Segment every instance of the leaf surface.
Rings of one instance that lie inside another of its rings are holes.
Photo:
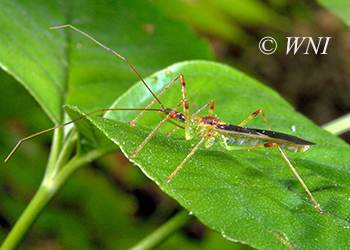
[[[221,119],[232,124],[238,124],[254,111],[260,108],[264,110],[266,116],[274,130],[297,136],[317,144],[304,153],[285,152],[323,209],[331,215],[320,214],[301,185],[276,149],[272,148],[265,149],[228,151],[218,145],[208,148],[201,146],[168,185],[164,185],[167,178],[190,152],[200,139],[186,141],[181,128],[168,138],[163,133],[170,131],[173,126],[167,123],[141,150],[135,158],[129,158],[160,120],[157,112],[149,111],[134,128],[126,123],[137,115],[137,111],[117,111],[106,114],[109,119],[94,117],[88,118],[114,142],[118,144],[126,156],[141,168],[144,173],[164,190],[209,227],[220,232],[228,239],[248,244],[258,249],[325,249],[346,248],[349,231],[348,217],[349,213],[349,146],[338,138],[319,128],[306,118],[294,111],[292,107],[275,92],[236,70],[216,63],[200,61],[177,63],[145,80],[157,93],[179,73],[184,74],[192,113],[212,99],[216,101],[215,112]],[[138,103],[137,107],[145,107],[152,99],[145,87],[139,83],[134,86],[115,103],[119,107],[135,106],[135,96],[142,96],[145,104]],[[165,106],[173,108],[181,99],[180,83],[175,83],[161,99]],[[267,128],[262,118],[256,117],[246,127]]]
[[[206,42],[198,37],[186,26],[182,23],[173,21],[147,1],[100,1],[88,0],[83,2],[75,0],[71,1],[15,1],[5,0],[0,2],[0,67],[20,82],[38,102],[46,113],[55,124],[61,124],[63,120],[63,104],[77,105],[86,112],[101,108],[109,107],[115,99],[130,87],[138,78],[124,61],[99,46],[77,32],[69,29],[50,30],[49,27],[64,25],[70,23],[98,40],[102,43],[126,57],[142,75],[148,75],[175,62],[187,59],[212,59],[211,52]]]

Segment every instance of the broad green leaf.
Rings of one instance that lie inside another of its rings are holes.
[[[73,30],[49,30],[50,27],[71,23],[98,40],[128,58],[141,75],[148,75],[173,63],[181,60],[198,58],[211,59],[210,51],[206,43],[197,37],[184,25],[173,21],[157,10],[147,1],[99,1],[89,0],[84,2],[75,0],[66,2],[41,0],[37,1],[5,0],[0,2],[0,66],[20,82],[38,102],[46,113],[54,123],[58,124],[62,122],[63,114],[62,106],[66,103],[77,105],[85,111],[91,111],[98,108],[109,107],[115,99],[129,87],[137,78],[125,62]]]
[[[88,118],[114,142],[118,144],[129,159],[140,167],[144,173],[165,191],[209,227],[222,233],[225,238],[244,243],[259,249],[333,249],[338,248],[343,249],[348,246],[349,230],[349,159],[350,147],[338,138],[319,128],[306,118],[295,112],[293,108],[275,92],[236,70],[219,64],[201,61],[193,61],[176,64],[146,79],[151,88],[157,93],[179,73],[184,74],[192,113],[212,99],[216,101],[215,112],[221,119],[232,124],[238,124],[254,111],[260,108],[264,110],[269,121],[274,130],[297,136],[318,143],[303,153],[286,152],[292,163],[321,206],[329,215],[319,213],[301,185],[276,149],[271,148],[267,149],[228,151],[218,145],[209,148],[201,147],[190,159],[168,185],[164,185],[167,178],[190,152],[200,139],[186,141],[183,134],[180,130],[168,137],[162,132],[168,132],[173,126],[161,129],[142,149],[134,159],[129,157],[143,141],[160,120],[155,111],[149,111],[134,128],[126,123],[133,119],[138,112],[134,111],[127,112],[117,111],[106,114],[106,117],[118,120],[94,117]],[[134,86],[115,103],[119,107],[133,107],[136,98],[142,108],[152,99],[143,85],[139,83]],[[180,83],[176,83],[161,99],[165,106],[174,107],[181,99]],[[267,128],[262,118],[257,117],[246,125],[247,127]]]
[[[350,2],[346,0],[319,0],[318,2],[334,13],[344,21],[347,26],[350,26]]]
[[[59,30],[49,30],[50,27],[69,23],[76,26],[127,58],[131,62],[141,75],[148,75],[173,63],[181,60],[199,58],[208,59],[212,58],[208,44],[193,33],[185,24],[173,20],[158,10],[148,1],[95,1],[91,0],[83,1],[29,1],[17,0],[13,1],[5,0],[0,2],[0,64],[3,70],[9,73],[23,85],[38,102],[46,113],[55,124],[61,124],[63,120],[63,104],[77,105],[85,112],[108,107],[126,90],[137,80],[136,76],[124,61],[95,44],[87,38],[72,30],[65,29]],[[106,153],[113,145],[113,152],[118,148],[100,133],[94,138],[94,132],[87,126],[86,133],[92,137],[85,136],[79,143],[78,157],[93,150]],[[28,160],[18,163],[18,168],[31,164]],[[34,149],[23,145],[24,149],[29,156]],[[26,102],[16,100],[25,108],[29,108]],[[18,216],[16,212],[15,218],[11,217],[10,224],[14,223]],[[38,177],[43,176],[43,167],[39,173]],[[7,98],[14,98],[18,96],[7,96]],[[34,123],[41,123],[40,119]],[[11,151],[3,149],[6,153]],[[31,193],[26,197],[32,197]],[[31,176],[36,173],[30,172]]]
[[[62,70],[65,66],[63,61],[59,52],[59,41],[53,37],[48,28],[55,23],[51,18],[57,7],[57,2],[50,4],[43,1],[26,2],[20,3],[20,1],[9,1],[5,0],[0,2],[0,64],[1,68],[10,74],[24,86],[42,107],[51,120],[57,124],[61,121],[62,111],[62,97],[66,89],[65,81],[66,73]],[[47,14],[52,13],[52,15]]]

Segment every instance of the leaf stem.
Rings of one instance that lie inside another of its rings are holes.
[[[15,249],[19,245],[21,241],[42,211],[55,195],[57,192],[75,171],[80,167],[105,154],[107,152],[103,151],[94,150],[83,156],[75,156],[64,166],[56,173],[56,172],[52,165],[48,165],[47,171],[41,184],[37,192],[12,229],[9,234],[6,238],[1,247],[2,250],[10,250]],[[57,159],[57,154],[51,154],[52,157]],[[53,161],[49,164],[56,164]],[[55,138],[54,141],[55,144]]]
[[[324,129],[336,135],[339,135],[344,133],[350,130],[350,114],[348,114],[346,115],[341,117],[322,126]]]
[[[97,150],[93,150],[83,156],[74,156],[59,172],[52,182],[55,184],[51,184],[56,187],[54,188],[60,189],[75,171],[79,168],[104,155],[105,155],[105,152],[100,152]]]
[[[56,165],[56,169],[60,169],[66,164],[69,159],[69,158],[71,155],[75,145],[76,145],[77,139],[77,133],[74,132],[76,131],[71,131],[71,132],[69,135],[69,136],[62,147],[61,153],[59,155],[57,159]]]
[[[3,243],[1,247],[2,250],[11,250],[17,248],[23,238],[27,232],[41,212],[52,198],[54,194],[52,192],[42,185],[41,185],[31,201],[18,220]]]
[[[145,238],[136,245],[131,248],[130,250],[141,250],[152,249],[158,245],[166,239],[173,233],[185,225],[191,220],[194,218],[188,214],[190,213],[186,210],[183,210],[173,217],[168,221],[157,229],[152,233]]]
[[[46,169],[44,179],[43,177],[43,182],[44,182],[46,178],[51,178],[53,173],[57,171],[56,167],[56,163],[59,156],[60,152],[62,148],[63,132],[62,128],[61,128],[54,130],[53,142],[51,148],[49,157]]]

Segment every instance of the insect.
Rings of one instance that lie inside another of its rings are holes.
[[[6,163],[23,141],[25,141],[42,134],[70,124],[95,113],[116,110],[138,110],[142,112],[133,120],[129,123],[132,127],[138,119],[147,111],[157,111],[163,119],[134,152],[130,157],[135,157],[138,153],[153,136],[162,125],[168,121],[174,124],[175,128],[166,135],[168,135],[180,128],[185,130],[185,139],[189,140],[196,136],[201,138],[188,155],[182,161],[164,183],[168,184],[189,159],[199,148],[203,143],[207,148],[212,146],[217,140],[223,148],[230,150],[236,150],[266,148],[274,147],[279,151],[285,161],[291,169],[306,191],[320,213],[324,212],[285,154],[283,149],[296,152],[303,152],[316,143],[307,141],[297,137],[273,131],[263,111],[260,109],[254,112],[247,118],[237,126],[229,124],[218,119],[214,114],[215,102],[212,100],[190,116],[189,107],[189,102],[187,98],[185,80],[184,75],[181,74],[175,77],[164,89],[160,94],[156,95],[152,91],[135,69],[125,58],[116,52],[105,46],[87,34],[71,25],[62,25],[64,26],[53,27],[50,29],[71,28],[85,36],[125,61],[138,77],[151,94],[153,95],[154,99],[146,108],[118,108],[100,109],[87,114],[69,122],[40,132],[22,139],[17,144],[5,160]],[[182,100],[173,108],[167,108],[160,102],[159,98],[179,79],[181,84]],[[243,126],[260,113],[270,130],[251,129]],[[197,115],[209,106],[209,112],[207,116],[199,116]],[[160,109],[152,109],[151,106],[157,101],[161,107]],[[179,106],[183,106],[183,112],[178,111]]]

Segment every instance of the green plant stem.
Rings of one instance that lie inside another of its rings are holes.
[[[324,129],[336,135],[339,135],[344,133],[350,130],[350,114],[345,115],[337,119],[322,126]]]
[[[194,218],[188,214],[190,213],[186,210],[183,210],[164,224],[157,229],[152,233],[145,238],[136,245],[131,248],[130,250],[141,250],[152,249],[156,246],[158,245],[166,239],[173,233],[185,225],[191,220]]]
[[[77,139],[77,133],[76,135],[75,131],[71,131],[70,135],[69,136],[63,146],[61,152],[58,157],[57,159],[56,166],[56,170],[60,169],[66,164],[69,159],[69,158],[71,155],[75,145],[76,145]]]
[[[55,195],[62,186],[77,169],[82,166],[88,163],[106,153],[95,150],[81,157],[76,156],[71,159],[59,172],[51,171],[46,173],[44,178],[37,192],[10,232],[3,243],[1,250],[10,250],[15,249],[19,245],[21,241],[35,221],[38,216]],[[51,164],[55,164],[53,160]],[[52,170],[52,166],[49,166],[50,168]],[[51,175],[46,174],[50,173]]]
[[[61,150],[62,142],[62,135],[63,137],[62,129],[57,129],[54,133],[49,159],[44,178],[38,190],[31,201],[18,220],[3,243],[1,249],[13,249],[17,247],[27,232],[41,212],[52,198],[56,192],[53,192],[44,184],[47,179],[51,178],[58,156]]]
[[[51,182],[55,184],[51,184],[57,189],[60,189],[70,177],[77,169],[106,154],[106,152],[105,151],[101,152],[97,150],[92,150],[94,151],[91,151],[87,154],[83,156],[74,156],[59,172]],[[49,182],[48,185],[50,185]]]
[[[53,194],[48,189],[41,185],[31,201],[16,223],[15,225],[6,238],[1,248],[3,250],[11,250],[17,248],[20,242],[41,212],[52,198]]]
[[[59,156],[60,152],[62,148],[63,133],[63,129],[61,128],[54,130],[53,142],[51,148],[47,166],[46,168],[45,175],[43,181],[47,178],[51,178],[49,177],[56,171],[55,167],[56,165],[57,159]]]

